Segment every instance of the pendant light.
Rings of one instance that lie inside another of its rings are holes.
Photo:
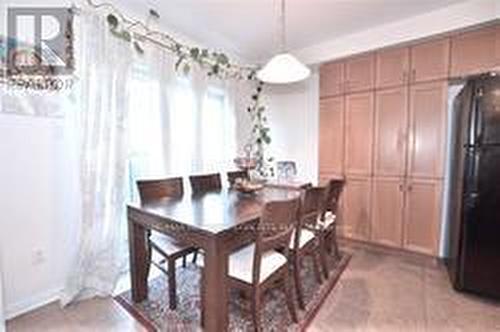
[[[280,19],[281,36],[280,53],[271,58],[263,68],[257,72],[257,78],[264,82],[274,84],[281,84],[297,82],[306,79],[311,73],[310,69],[303,64],[291,54],[286,51],[286,19],[285,15],[286,11],[285,4],[285,0],[281,0],[281,21]]]

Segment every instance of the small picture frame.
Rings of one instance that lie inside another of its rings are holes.
[[[296,164],[294,161],[278,161],[277,164],[277,174],[278,180],[292,180],[296,177],[297,173],[297,169]]]

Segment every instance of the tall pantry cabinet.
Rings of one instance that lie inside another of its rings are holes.
[[[470,31],[456,33],[400,47],[394,47],[366,53],[324,64],[320,67],[320,105],[319,166],[320,182],[333,177],[343,177],[347,180],[339,214],[339,233],[345,237],[435,256],[439,255],[439,248],[447,130],[447,102],[448,80],[500,68],[500,24]]]
[[[438,246],[444,150],[446,130],[446,84],[442,81],[426,83],[425,72],[434,78],[442,69],[433,62],[420,62],[418,67],[411,67],[412,48],[405,47],[366,54],[340,62],[327,64],[321,68],[320,153],[320,179],[336,176],[344,176],[347,181],[343,195],[340,219],[340,233],[346,237],[436,255]],[[434,51],[439,58],[435,62],[440,63],[449,56],[441,41]],[[356,63],[355,79],[348,76],[348,67]],[[366,73],[366,78],[361,77],[360,73]],[[423,216],[420,210],[427,211]],[[333,73],[339,76],[329,77]]]

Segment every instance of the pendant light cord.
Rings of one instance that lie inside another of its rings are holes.
[[[280,52],[286,52],[286,16],[285,0],[281,0],[281,12],[280,21],[281,29]]]

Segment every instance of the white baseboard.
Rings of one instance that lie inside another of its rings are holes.
[[[14,303],[9,304],[7,303],[5,307],[5,316],[6,320],[14,318],[18,316],[36,309],[52,302],[59,300],[60,295],[62,290],[61,288],[54,288],[34,295],[30,297]]]

